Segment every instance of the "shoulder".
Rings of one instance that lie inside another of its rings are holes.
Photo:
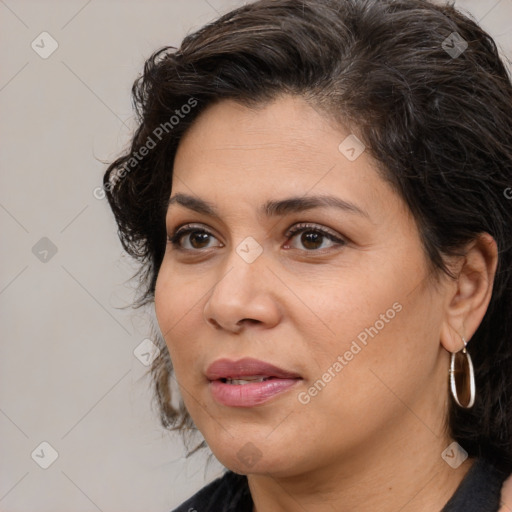
[[[171,512],[252,512],[252,502],[246,476],[227,471],[224,475],[213,481],[204,487],[174,510]]]
[[[441,512],[498,512],[500,504],[501,490],[502,484],[508,476],[508,474],[494,466],[492,463],[482,458],[478,458],[474,463],[467,473],[454,494],[444,507]]]

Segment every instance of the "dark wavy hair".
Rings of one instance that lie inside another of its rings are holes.
[[[484,456],[506,471],[512,471],[512,191],[512,83],[494,40],[474,21],[448,4],[441,6],[425,0],[261,0],[234,10],[184,38],[180,48],[164,47],[150,56],[132,89],[138,124],[129,150],[110,165],[104,176],[104,187],[119,228],[119,235],[124,249],[140,262],[138,307],[153,303],[156,279],[166,247],[165,207],[170,196],[174,157],[183,134],[206,107],[227,98],[248,106],[259,106],[283,94],[298,95],[351,130],[362,141],[379,166],[382,175],[404,199],[415,218],[431,268],[449,274],[445,256],[462,254],[465,245],[481,233],[490,233],[497,243],[499,258],[490,305],[468,348],[474,362],[477,394],[473,408],[464,410],[450,403],[446,424],[452,436],[471,456]],[[195,427],[182,402],[172,404],[172,364],[163,339],[155,333],[162,350],[151,369],[162,424],[168,429],[184,431]]]

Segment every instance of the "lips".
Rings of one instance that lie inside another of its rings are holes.
[[[211,381],[226,379],[237,379],[246,380],[243,378],[270,378],[291,379],[300,378],[299,374],[279,368],[266,362],[250,358],[245,358],[236,361],[232,361],[227,359],[219,359],[209,366],[206,372],[206,377]]]
[[[266,362],[250,358],[234,361],[223,359],[218,360],[209,366],[205,373],[209,383],[209,388],[214,399],[222,405],[234,407],[251,407],[262,404],[277,395],[295,386],[302,379],[300,375],[294,372],[282,369]]]

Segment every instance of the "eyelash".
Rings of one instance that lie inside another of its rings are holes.
[[[287,239],[292,238],[296,235],[305,232],[311,232],[319,234],[333,242],[335,242],[335,245],[341,246],[346,245],[346,241],[336,236],[331,232],[312,224],[301,223],[288,230],[285,235]],[[199,226],[189,225],[186,226],[176,229],[172,235],[168,236],[168,241],[172,244],[175,249],[186,252],[197,252],[209,249],[183,249],[179,243],[184,236],[194,232],[205,233],[211,236],[215,236],[207,230]],[[320,252],[326,249],[314,249],[310,250],[304,249],[307,252]]]

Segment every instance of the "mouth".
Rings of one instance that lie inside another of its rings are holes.
[[[251,381],[276,378],[285,379],[289,379],[302,378],[299,374],[276,366],[266,362],[251,358],[246,358],[234,361],[227,359],[219,359],[213,362],[206,370],[205,375],[209,381],[224,380],[224,381],[233,380]]]
[[[280,368],[269,363],[250,358],[245,358],[237,361],[233,361],[226,359],[219,359],[209,366],[205,373],[209,383],[209,388],[213,398],[220,404],[233,407],[251,407],[262,404],[295,386],[303,379],[300,375],[294,372]]]
[[[239,378],[224,378],[218,379],[223,383],[234,385],[244,385],[255,382],[264,382],[277,377],[265,376],[249,376],[243,379]]]

